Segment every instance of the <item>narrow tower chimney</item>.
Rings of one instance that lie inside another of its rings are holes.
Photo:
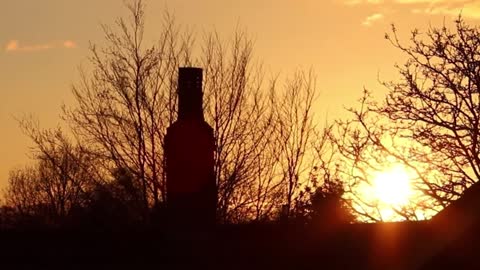
[[[204,119],[203,115],[202,100],[203,96],[202,89],[202,68],[180,68],[178,78],[178,95],[179,99],[178,104],[178,119],[181,120],[194,119],[203,121]]]
[[[178,119],[167,130],[165,141],[166,172],[167,180],[167,205],[170,215],[174,222],[203,225],[215,223],[217,195],[214,173],[214,144],[213,129],[204,121],[202,101],[202,68],[180,68],[178,80]]]

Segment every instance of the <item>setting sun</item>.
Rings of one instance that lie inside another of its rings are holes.
[[[408,203],[412,192],[410,184],[410,178],[406,170],[401,166],[395,166],[389,169],[376,173],[374,176],[373,183],[373,192],[376,198],[384,204],[391,206],[396,206],[396,207],[404,205]]]
[[[415,201],[417,194],[412,187],[412,181],[415,177],[413,173],[408,171],[403,165],[393,163],[395,164],[385,165],[383,170],[376,171],[369,174],[369,181],[363,183],[358,186],[356,191],[359,195],[362,202],[375,208],[382,221],[396,221],[401,220],[404,218],[397,215],[396,211],[409,206]]]

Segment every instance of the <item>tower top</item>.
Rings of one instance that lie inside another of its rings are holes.
[[[178,118],[179,120],[194,119],[204,120],[203,111],[203,106],[202,102],[203,96],[202,87],[203,71],[201,68],[189,67],[180,67],[178,75],[178,89],[179,105]]]

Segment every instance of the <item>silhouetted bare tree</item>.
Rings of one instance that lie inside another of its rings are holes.
[[[262,219],[278,211],[278,206],[285,203],[289,206],[297,188],[298,176],[307,167],[302,162],[313,128],[311,112],[315,93],[315,85],[313,73],[298,72],[291,78],[287,78],[284,88],[278,85],[278,78],[267,82],[263,81],[264,73],[259,65],[253,62],[252,54],[253,46],[252,42],[245,33],[237,31],[232,39],[225,44],[214,34],[206,36],[201,65],[205,68],[205,104],[207,121],[213,124],[216,139],[215,170],[220,194],[219,213],[226,220],[235,220]]]
[[[88,199],[87,193],[94,183],[96,169],[91,157],[82,147],[73,145],[59,130],[41,130],[31,121],[25,119],[20,122],[24,132],[36,143],[36,152],[34,152],[34,165],[23,169],[13,170],[10,175],[5,195],[7,205],[13,207],[20,216],[34,216],[41,217],[46,223],[56,225],[63,223],[73,208],[83,206]]]
[[[281,186],[284,198],[283,215],[289,216],[290,211],[294,200],[300,190],[299,185],[302,181],[308,181],[308,172],[312,169],[313,165],[312,157],[314,152],[308,152],[313,149],[312,144],[314,138],[315,126],[313,122],[313,102],[315,98],[316,90],[316,83],[313,71],[307,73],[301,72],[297,72],[291,79],[287,80],[283,93],[279,95],[274,105],[277,124],[274,137],[276,141],[275,144],[280,150],[278,157],[281,179]]]
[[[205,37],[202,51],[201,64],[205,71],[204,102],[206,121],[210,123],[214,129],[214,133],[216,149],[215,154],[215,172],[219,193],[219,217],[224,221],[258,219],[269,213],[271,209],[265,204],[272,188],[272,181],[264,180],[268,170],[272,168],[269,149],[270,142],[268,137],[273,131],[274,121],[268,92],[263,81],[263,72],[258,64],[253,62],[253,43],[246,33],[237,30],[232,38],[226,42],[222,41],[216,33],[210,34]]]
[[[387,37],[394,45],[409,56],[409,61],[402,67],[398,68],[403,81],[384,83],[390,90],[384,106],[375,110],[382,115],[397,123],[398,127],[404,132],[407,139],[412,140],[429,149],[431,153],[427,155],[420,149],[412,149],[412,159],[434,164],[436,170],[440,171],[444,176],[437,185],[434,181],[425,182],[422,189],[437,200],[443,205],[458,197],[469,186],[480,179],[479,135],[480,103],[479,95],[480,85],[480,28],[467,25],[460,17],[456,22],[456,27],[454,31],[449,31],[446,26],[439,28],[432,28],[426,32],[426,41],[422,40],[418,30],[413,30],[411,39],[414,45],[407,47],[403,46],[398,40],[395,28],[393,28],[393,38]]]
[[[368,170],[377,170],[386,162],[392,161],[401,163],[414,172],[413,187],[419,191],[411,206],[394,210],[403,219],[417,219],[431,216],[461,195],[465,189],[478,180],[480,175],[479,143],[480,101],[479,95],[480,79],[480,28],[468,25],[459,17],[453,30],[445,26],[431,28],[422,35],[419,30],[413,30],[410,39],[411,45],[405,45],[400,42],[396,28],[392,25],[392,35],[386,35],[386,39],[407,55],[408,59],[405,64],[397,67],[400,77],[399,81],[383,82],[389,91],[384,103],[376,103],[368,91],[364,92],[360,109],[352,109],[354,120],[339,122],[339,134],[336,139],[341,153],[349,165],[350,172],[343,172],[350,176],[354,183],[368,181]],[[376,205],[363,204],[361,212],[370,219],[379,219],[379,214],[372,210]]]
[[[39,208],[45,200],[39,191],[40,189],[38,181],[37,171],[33,168],[28,167],[21,169],[11,170],[8,179],[8,185],[4,193],[5,197],[5,204],[12,207],[16,213],[22,216],[33,216],[39,214]]]
[[[163,140],[165,129],[174,119],[176,112],[176,75],[178,65],[189,65],[190,36],[178,28],[168,13],[164,15],[163,25],[160,29],[160,38],[157,44],[149,46],[144,44],[144,7],[141,1],[135,1],[128,6],[131,18],[127,21],[120,19],[116,22],[117,30],[105,25],[103,27],[107,43],[104,47],[91,46],[91,57],[92,71],[89,75],[82,71],[81,82],[72,89],[77,104],[73,107],[64,109],[68,121],[80,137],[94,147],[98,153],[106,157],[104,166],[109,172],[114,168],[126,168],[140,181],[145,215],[151,203],[157,204],[165,199],[165,182],[163,168]]]

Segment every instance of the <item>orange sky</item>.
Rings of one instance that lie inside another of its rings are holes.
[[[323,119],[328,112],[329,119],[344,116],[343,106],[351,106],[360,95],[364,85],[380,96],[385,91],[377,82],[377,74],[386,79],[396,78],[392,65],[396,62],[403,62],[404,57],[383,38],[392,22],[396,24],[403,40],[407,40],[409,31],[415,27],[425,29],[430,25],[440,25],[445,19],[448,24],[460,11],[470,23],[478,24],[480,19],[480,0],[248,0],[236,1],[214,0],[147,0],[147,40],[155,40],[155,26],[161,24],[159,15],[165,7],[173,11],[179,23],[193,27],[198,33],[215,29],[224,36],[233,31],[237,25],[246,28],[256,41],[255,56],[263,61],[269,72],[287,74],[297,68],[313,67],[318,75],[319,100],[316,106],[316,113]],[[9,170],[27,163],[30,141],[20,131],[14,118],[31,113],[38,117],[43,128],[58,126],[61,104],[71,102],[70,86],[77,80],[77,66],[87,63],[89,41],[96,43],[102,43],[101,23],[111,24],[116,17],[126,14],[121,0],[86,0],[76,1],[54,0],[17,0],[0,2],[0,145],[0,188],[5,186]]]

